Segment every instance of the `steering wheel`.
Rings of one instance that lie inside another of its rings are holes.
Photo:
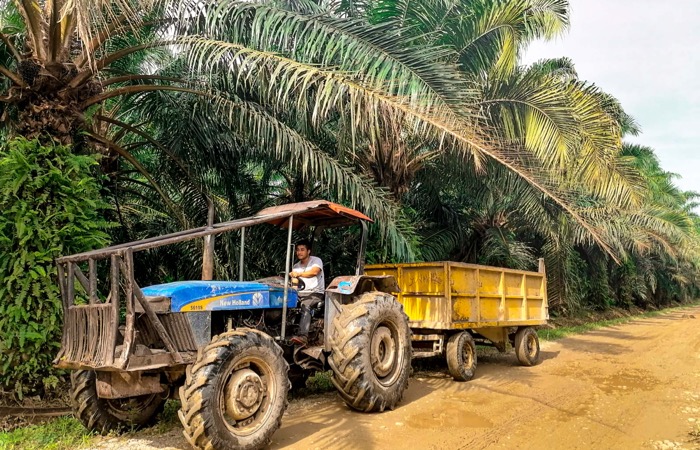
[[[296,288],[299,291],[305,290],[305,286],[306,288],[305,282],[300,278],[298,277],[296,278],[297,282],[295,286],[292,282],[292,278],[290,278],[290,283],[292,283],[292,286]]]
[[[299,291],[304,290],[306,286],[304,280],[299,277],[296,278],[297,282],[296,284],[292,283],[293,278],[289,276],[289,285]],[[285,272],[279,272],[279,276],[282,281],[282,285],[285,276]]]

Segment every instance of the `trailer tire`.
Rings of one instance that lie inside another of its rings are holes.
[[[477,365],[477,360],[476,347],[473,338],[469,332],[464,331],[454,334],[449,337],[446,348],[446,358],[449,372],[456,381],[467,381],[473,378]]]
[[[244,450],[258,449],[264,447],[281,424],[282,417],[287,406],[287,396],[290,386],[288,375],[289,366],[284,359],[282,350],[269,335],[253,329],[239,329],[215,336],[210,343],[199,351],[195,363],[187,367],[185,384],[180,388],[181,409],[178,414],[184,428],[183,433],[189,443],[196,449],[223,449],[234,448]]]
[[[107,399],[98,397],[96,387],[96,373],[91,370],[76,370],[71,373],[71,399],[75,416],[86,428],[103,435],[113,431],[119,432],[138,429],[154,424],[157,416],[163,409],[167,394],[150,394],[120,399]]]
[[[514,342],[515,351],[517,358],[521,365],[526,366],[531,366],[535,365],[539,362],[540,348],[538,336],[534,328],[530,327],[521,327],[516,331]]]
[[[380,292],[368,292],[361,295],[356,302],[343,306],[339,315],[334,318],[330,341],[332,351],[328,360],[333,372],[332,382],[347,405],[356,410],[366,412],[382,411],[393,408],[400,402],[407,387],[411,368],[411,332],[402,305],[395,300],[393,296]]]

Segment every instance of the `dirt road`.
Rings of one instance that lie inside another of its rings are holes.
[[[453,382],[444,372],[417,373],[412,379],[403,402],[395,411],[368,415],[352,412],[333,394],[297,400],[291,403],[280,430],[273,436],[272,449],[615,449],[700,449],[700,308],[695,307],[654,318],[637,320],[624,325],[602,329],[542,345],[542,364],[528,368],[518,366],[513,354],[480,353],[476,378],[466,383]],[[188,448],[178,429],[162,436],[149,436],[128,442],[110,439],[98,448],[120,446],[145,449]]]

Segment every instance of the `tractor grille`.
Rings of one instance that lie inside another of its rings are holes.
[[[112,363],[115,338],[115,310],[111,304],[99,304],[97,305],[84,305],[70,306],[66,313],[61,353],[59,359],[68,362],[78,363],[83,366],[98,367],[104,366]]]
[[[184,313],[168,313],[166,314],[158,314],[158,317],[172,341],[178,352],[196,351],[197,347],[193,337],[190,325]],[[148,347],[164,348],[164,344],[151,324],[146,314],[138,316],[136,321],[137,339],[136,343],[145,345]]]

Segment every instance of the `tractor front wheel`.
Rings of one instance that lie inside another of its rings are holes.
[[[411,367],[411,336],[407,318],[403,311],[402,305],[395,300],[393,296],[379,292],[369,292],[364,294],[354,303],[343,306],[340,314],[334,318],[331,339],[332,352],[328,361],[333,371],[332,381],[341,396],[351,408],[366,412],[381,411],[394,408],[400,401],[407,386]]]
[[[76,418],[80,420],[85,427],[100,434],[106,434],[112,431],[123,431],[145,427],[153,424],[158,413],[162,411],[167,395],[161,394],[150,394],[120,399],[107,399],[98,397],[96,389],[96,375],[94,371],[88,370],[76,370],[71,373],[71,382],[72,388],[71,397]]]
[[[195,449],[237,449],[246,450],[263,448],[281,425],[281,420],[287,405],[287,396],[290,386],[288,375],[289,366],[284,359],[282,350],[270,336],[254,329],[238,329],[214,337],[210,343],[198,353],[197,361],[187,368],[186,381],[180,390],[181,408],[179,416],[184,428],[184,436]]]

